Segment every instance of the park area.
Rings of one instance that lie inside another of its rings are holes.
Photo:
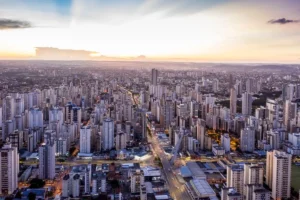
[[[297,166],[293,164],[292,167],[291,182],[291,186],[296,190],[294,191],[299,191],[300,187],[300,166]]]

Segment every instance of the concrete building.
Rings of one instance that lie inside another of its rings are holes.
[[[152,69],[151,73],[152,71],[151,78],[151,84],[156,86],[158,82],[157,79],[158,81],[158,77],[159,73],[157,69]]]
[[[245,115],[251,115],[252,113],[252,101],[253,103],[252,95],[249,93],[246,92],[242,94],[242,114]]]
[[[28,113],[28,128],[43,127],[43,111],[40,109],[36,107],[32,108],[31,107]]]
[[[76,174],[72,176],[71,176],[68,174],[64,176],[62,182],[62,197],[66,197],[73,196],[71,197],[76,198],[80,196],[80,175]]]
[[[255,131],[253,127],[247,127],[241,130],[240,144],[240,148],[242,151],[249,152],[253,152],[255,149]]]
[[[102,134],[102,140],[103,144],[102,146],[103,150],[109,150],[113,148],[114,146],[114,121],[112,119],[108,118],[107,118],[103,121]]]
[[[237,110],[237,93],[235,89],[233,88],[231,88],[230,91],[230,112],[231,116],[234,116],[236,114]]]
[[[221,200],[244,200],[244,199],[243,195],[236,191],[236,189],[232,187],[225,187],[227,188],[222,188],[221,195]]]
[[[115,139],[116,143],[116,144],[115,147],[116,145],[116,150],[120,150],[126,148],[127,134],[123,132],[119,132],[119,134],[118,132]]]
[[[243,194],[244,184],[244,167],[243,165],[235,164],[234,165],[228,166],[227,167],[227,187],[231,187],[235,188],[238,193]]]
[[[42,179],[54,179],[55,175],[55,153],[56,151],[55,144],[51,144],[50,142],[46,143],[43,143],[39,148],[39,178]]]
[[[68,153],[67,144],[67,139],[61,138],[60,138],[56,140],[56,155],[66,155],[67,151]]]
[[[144,176],[143,171],[139,170],[134,170],[136,171],[132,171],[130,176],[131,182],[130,189],[131,187],[131,193],[140,193],[140,189],[141,185],[145,184],[144,183]]]
[[[277,199],[290,198],[291,194],[291,173],[292,155],[288,154],[288,153],[276,150],[271,151],[267,152],[266,175],[266,183],[272,190],[272,197],[273,199]]]
[[[18,187],[18,183],[19,163],[19,156],[18,152],[17,147],[13,147],[10,143],[6,143],[2,148],[0,151],[0,194],[3,195],[12,194],[14,191]]]
[[[228,133],[225,133],[221,135],[221,145],[224,147],[225,151],[226,152],[230,152],[230,137]]]
[[[80,130],[80,153],[90,153],[91,151],[91,130],[90,126],[82,126]]]

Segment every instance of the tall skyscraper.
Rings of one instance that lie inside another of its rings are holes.
[[[19,163],[19,156],[17,148],[12,146],[10,143],[8,143],[4,145],[0,151],[0,194],[12,194],[14,191],[18,187],[18,183]]]
[[[237,94],[235,89],[233,88],[231,88],[230,93],[230,110],[231,116],[234,116],[236,114],[237,110]]]
[[[114,146],[114,121],[112,119],[108,118],[106,118],[103,122],[102,134],[102,138],[103,144],[102,146],[103,150],[109,150],[113,148]]]
[[[158,73],[159,73],[158,70],[154,69],[152,69],[152,80],[151,78],[152,83],[151,81],[152,85],[157,85]]]
[[[48,139],[47,142],[42,144],[39,148],[39,178],[42,179],[54,179],[55,175],[55,153],[56,151],[55,144],[50,142]]]
[[[163,123],[164,127],[169,127],[171,123],[174,118],[175,112],[175,106],[171,99],[167,99],[166,101],[165,99],[164,105],[162,107]]]
[[[43,111],[40,109],[36,107],[32,108],[31,107],[28,113],[28,127],[31,128],[39,127],[43,127]]]
[[[245,115],[251,115],[252,113],[252,104],[253,100],[252,99],[252,95],[246,92],[242,94],[242,114]]]
[[[15,113],[15,102],[13,98],[14,97],[8,96],[3,99],[3,121],[9,120],[13,120]]]
[[[240,148],[242,151],[253,152],[255,149],[255,129],[254,131],[253,127],[247,127],[242,130],[241,131],[240,144]]]
[[[127,134],[123,132],[119,132],[119,134],[118,132],[115,139],[116,141],[116,149],[119,150],[126,148]]]
[[[275,199],[281,199],[290,198],[291,194],[291,171],[292,159],[292,155],[282,151],[274,150],[275,151],[271,151],[267,152],[266,173],[266,182],[268,186],[272,189],[272,198]]]
[[[63,109],[59,107],[51,107],[49,111],[49,122],[58,122],[60,125],[60,127],[63,123],[64,122]]]
[[[90,153],[91,151],[91,130],[90,126],[82,126],[80,130],[80,153]]]

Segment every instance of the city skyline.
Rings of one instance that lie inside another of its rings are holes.
[[[0,59],[36,59],[59,60],[112,60],[125,61],[129,60],[138,61],[182,61],[205,62],[250,62],[273,63],[298,63],[300,58],[300,48],[298,44],[300,40],[300,19],[299,14],[300,2],[295,0],[279,1],[226,1],[222,0],[210,1],[162,1],[158,0],[152,1],[133,0],[125,1],[73,1],[69,0],[63,1],[21,1],[17,0],[9,1],[0,0],[1,5],[0,12]]]

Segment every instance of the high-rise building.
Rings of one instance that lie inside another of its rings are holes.
[[[264,170],[263,166],[262,166],[255,164],[246,163],[245,165],[244,163],[244,184],[261,184],[262,186],[263,182]]]
[[[80,130],[80,153],[90,153],[91,151],[91,130],[90,126],[82,126]]]
[[[281,199],[290,198],[291,194],[291,171],[292,159],[292,155],[285,152],[280,151],[276,150],[271,151],[267,152],[266,171],[266,183],[272,190],[272,198],[275,199]]]
[[[152,69],[152,74],[151,81],[152,85],[157,85],[158,73],[159,73],[158,70],[154,69]]]
[[[144,183],[144,175],[143,171],[139,170],[135,170],[137,171],[132,171],[131,174],[131,193],[135,193],[140,192],[140,188]]]
[[[223,133],[225,134],[221,135],[221,145],[225,150],[225,152],[230,152],[230,137],[228,133]]]
[[[255,129],[254,131],[253,127],[247,127],[241,130],[240,143],[240,149],[243,151],[249,152],[253,152],[255,149]]]
[[[126,148],[127,134],[123,132],[119,132],[119,134],[118,132],[115,139],[116,141],[116,149],[119,150]]]
[[[197,132],[196,139],[199,141],[200,145],[200,149],[203,150],[204,150],[205,146],[205,135],[206,125],[205,120],[202,119],[198,119],[197,122]]]
[[[171,99],[167,99],[164,103],[164,105],[162,107],[163,123],[164,127],[168,127],[170,126],[173,119],[174,119],[175,111],[175,106]]]
[[[252,95],[249,93],[246,92],[242,94],[242,114],[245,115],[251,115],[252,113]]]
[[[51,107],[49,111],[49,120],[50,124],[52,122],[58,122],[60,125],[60,127],[63,123],[64,122],[63,109],[59,107]]]
[[[286,100],[284,103],[284,107],[283,112],[284,110],[284,117],[283,115],[284,120],[284,124],[287,128],[288,131],[290,131],[290,127],[291,119],[294,119],[296,117],[297,113],[297,104],[290,101],[291,100]]]
[[[13,98],[14,97],[8,96],[3,99],[3,121],[9,120],[13,120],[15,113],[15,102]]]
[[[227,167],[227,187],[231,187],[235,188],[238,193],[243,194],[244,190],[244,167],[243,165],[235,164],[234,165],[228,166]]]
[[[263,199],[264,200],[270,200],[271,198],[271,192],[268,190],[264,188],[260,187],[261,188],[256,188],[254,189],[252,194],[252,198],[251,200]]]
[[[36,107],[32,108],[31,107],[28,113],[28,128],[43,127],[43,111],[40,109]]]
[[[23,149],[23,131],[15,130],[14,132],[8,135],[9,139],[10,142],[13,147],[17,147],[17,148],[19,151],[22,147]]]
[[[54,179],[55,175],[55,150],[56,152],[55,144],[51,143],[48,139],[47,143],[43,143],[39,148],[39,178],[42,179]]]
[[[0,194],[11,194],[15,191],[14,190],[18,188],[18,183],[19,163],[19,156],[17,148],[12,146],[10,143],[8,143],[4,145],[0,151]]]
[[[108,118],[107,118],[103,121],[102,134],[102,138],[103,144],[102,146],[103,150],[109,150],[113,148],[114,146],[114,121],[112,119]]]
[[[230,93],[230,113],[233,117],[236,113],[237,111],[237,94],[235,89],[233,88],[231,88]]]
[[[219,90],[219,80],[218,79],[214,79],[213,82],[213,92],[218,92]]]
[[[61,138],[60,138],[56,140],[56,154],[59,155],[66,155],[67,151],[67,139]]]
[[[15,115],[21,115],[24,111],[24,99],[20,97],[17,97],[15,100]]]
[[[69,197],[71,194],[74,198],[79,197],[80,193],[80,175],[78,174],[74,174],[76,175],[71,176],[68,174],[64,176],[62,182],[62,197]]]

